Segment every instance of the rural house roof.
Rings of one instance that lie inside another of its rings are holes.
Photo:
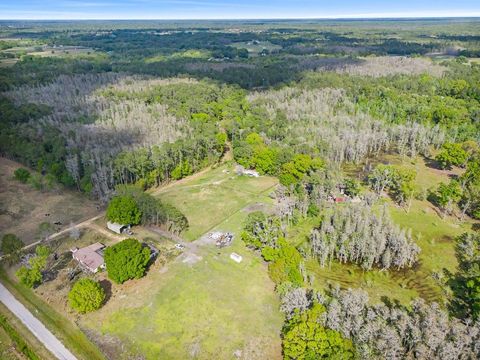
[[[104,265],[104,260],[103,255],[101,252],[106,246],[98,242],[83,248],[72,250],[73,258],[78,261],[88,269],[93,272],[97,272],[98,268]]]

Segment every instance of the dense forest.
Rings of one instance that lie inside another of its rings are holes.
[[[446,20],[406,20],[401,24],[392,21],[296,22],[270,21],[181,23],[133,22],[72,23],[0,22],[0,154],[36,171],[27,181],[42,192],[57,186],[72,189],[104,204],[121,197],[133,199],[142,210],[144,224],[167,223],[167,229],[178,235],[189,226],[186,217],[168,204],[155,203],[143,191],[178,180],[230,158],[243,167],[278,179],[272,211],[249,213],[240,238],[265,261],[286,318],[281,335],[284,359],[351,358],[374,359],[472,359],[480,357],[480,243],[478,231],[480,216],[480,56],[479,22],[473,18],[458,22]],[[457,272],[428,273],[428,278],[445,292],[443,304],[419,298],[406,305],[387,300],[373,304],[365,290],[331,285],[318,289],[312,267],[348,266],[363,273],[387,273],[398,278],[423,266],[420,234],[397,222],[390,209],[408,215],[415,201],[425,201],[446,221],[454,218],[456,227],[468,220],[478,227],[448,241],[455,243]],[[425,180],[412,166],[421,160],[439,174],[449,175],[446,182],[432,181],[419,190],[416,182]],[[302,232],[301,242],[292,236]]]

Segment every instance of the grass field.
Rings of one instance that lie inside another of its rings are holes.
[[[208,59],[211,55],[210,51],[202,50],[195,50],[191,49],[186,51],[178,52],[168,55],[157,55],[146,59],[145,62],[148,63],[162,62],[170,60],[179,59]]]
[[[0,235],[7,233],[13,233],[20,237],[24,243],[29,244],[46,235],[44,228],[48,227],[50,232],[54,232],[75,222],[92,217],[98,213],[94,202],[89,200],[77,193],[68,190],[42,192],[34,189],[29,185],[21,183],[13,178],[13,172],[22,165],[4,158],[0,158]],[[54,226],[53,222],[61,222],[62,226]]]
[[[3,329],[4,328],[0,328],[0,359],[9,360],[21,360],[25,358],[16,350],[13,342],[9,336]]]
[[[201,176],[172,187],[167,187],[156,194],[161,200],[173,204],[183,212],[189,221],[190,227],[182,236],[191,242],[221,223],[226,219],[248,206],[257,203],[268,203],[272,201],[268,196],[277,182],[273,177],[262,177],[253,179],[243,176],[239,177],[234,174],[232,168],[225,165],[212,170]]]
[[[120,339],[129,348],[129,354],[117,354],[116,359],[141,354],[147,359],[224,359],[235,358],[234,352],[242,359],[279,359],[281,355],[279,335],[283,320],[278,308],[279,304],[264,264],[257,255],[246,248],[238,236],[242,223],[249,211],[272,201],[266,195],[277,181],[268,177],[252,178],[232,176],[231,168],[224,166],[169,186],[157,193],[161,199],[173,203],[184,211],[192,227],[186,235],[192,240],[214,228],[234,232],[237,236],[230,247],[218,250],[213,244],[200,241],[193,241],[188,247],[189,255],[185,254],[163,265],[155,264],[144,278],[113,287],[114,295],[101,310],[83,317],[82,325],[94,330],[102,323],[100,337]],[[228,258],[232,250],[244,257],[240,265]]]
[[[236,42],[229,45],[232,46],[238,49],[243,49],[241,48],[247,49],[250,55],[257,56],[261,53],[264,49],[269,51],[270,52],[274,50],[278,50],[282,48],[281,46],[270,43],[272,42],[266,41],[258,41],[254,42]]]

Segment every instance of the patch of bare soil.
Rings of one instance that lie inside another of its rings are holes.
[[[31,243],[49,234],[66,228],[71,224],[92,217],[98,213],[96,204],[92,201],[75,192],[62,189],[45,192],[35,190],[30,185],[21,183],[13,178],[14,171],[22,165],[5,158],[0,158],[0,234],[13,233],[20,237],[25,244]],[[40,224],[47,223],[48,230],[40,231]]]
[[[85,328],[81,330],[86,334],[90,341],[97,345],[108,360],[112,360],[123,359],[127,358],[130,360],[143,360],[146,358],[142,355],[132,355],[125,345],[120,339],[114,336],[106,334],[104,335],[94,330]]]
[[[242,209],[242,211],[249,213],[258,211],[267,212],[268,212],[270,206],[264,203],[254,203]]]
[[[257,338],[252,338],[247,342],[242,350],[237,350],[233,356],[239,359],[246,360],[259,360],[267,358],[273,360],[282,358],[280,344],[271,341],[271,338],[264,338],[261,337]],[[268,356],[265,355],[268,354]]]

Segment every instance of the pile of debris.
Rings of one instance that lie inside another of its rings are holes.
[[[238,176],[244,175],[247,176],[252,177],[256,177],[256,178],[260,176],[258,172],[254,170],[250,169],[246,169],[242,166],[241,165],[237,165],[235,168],[235,171]]]
[[[217,247],[222,248],[230,245],[233,240],[234,236],[232,233],[227,232],[225,233],[217,231],[210,234],[210,238],[214,240]]]

